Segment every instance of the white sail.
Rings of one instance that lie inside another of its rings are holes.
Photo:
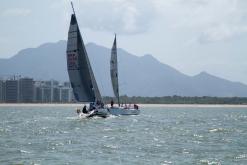
[[[111,52],[110,69],[111,77],[112,85],[115,96],[118,100],[118,104],[120,105],[119,95],[119,91],[118,76],[118,65],[117,54],[117,50],[116,35],[115,36],[115,37],[112,48]]]
[[[71,19],[70,26],[68,34],[67,51],[67,64],[69,76],[71,84],[76,100],[82,102],[93,102],[97,100],[102,102],[102,98],[101,96],[94,76],[90,63],[81,35],[77,21],[75,13],[71,15]]]

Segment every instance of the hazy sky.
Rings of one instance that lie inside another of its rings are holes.
[[[235,81],[240,81],[247,84],[247,0],[74,0],[74,4],[82,34],[85,42],[91,42],[108,47],[112,45],[114,32],[118,33],[118,46],[136,55],[141,56],[145,54],[151,54],[163,63],[170,65],[182,72],[189,75],[194,75],[204,71],[220,77]],[[66,0],[44,0],[40,1],[32,0],[0,0],[0,58],[6,58],[12,56],[22,49],[32,47],[36,47],[46,42],[55,42],[66,39],[69,23],[71,11],[70,1]]]

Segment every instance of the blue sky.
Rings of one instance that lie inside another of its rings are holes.
[[[163,63],[170,65],[182,72],[189,75],[195,75],[203,71],[205,71],[214,75],[234,81],[239,81],[247,84],[247,9],[247,0],[74,0],[74,4],[82,34],[85,42],[91,42],[111,48],[115,31],[118,35],[118,46],[136,55],[141,56],[145,54],[151,54]],[[60,40],[66,40],[71,10],[70,1],[66,0],[44,0],[40,1],[22,0],[0,0],[0,58],[7,58],[12,56],[22,49],[31,47],[35,47],[47,42],[56,42]]]

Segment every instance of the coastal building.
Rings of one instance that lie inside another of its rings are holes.
[[[73,96],[72,88],[70,87],[70,83],[68,84],[64,83],[64,84],[60,89],[60,102],[65,103],[67,103],[72,102]]]
[[[41,88],[42,92],[42,102],[45,103],[51,103],[52,101],[52,88],[48,86],[45,86]]]
[[[34,100],[34,83],[33,79],[29,78],[22,78],[20,79],[19,80],[19,101],[23,103],[32,103]]]
[[[59,86],[59,82],[57,81],[51,80],[53,81],[36,81],[34,84],[34,101],[38,103],[44,103],[59,102],[60,98],[58,84]]]
[[[64,82],[63,85],[63,87],[71,88],[71,83],[69,82]]]
[[[0,80],[0,103],[6,102],[5,101],[5,92],[6,94],[5,89],[5,82],[2,80]]]
[[[4,97],[6,97],[5,100],[7,103],[18,103],[19,101],[19,84],[18,80],[6,80],[5,85],[6,96]]]
[[[31,78],[20,78],[19,76],[17,80],[16,77],[13,78],[9,80],[0,80],[0,103],[5,103],[3,102],[12,103],[34,103],[32,102],[39,103],[66,103],[73,102],[73,98],[74,99],[72,90],[71,86],[69,82],[65,82],[61,84],[57,81],[52,80],[50,81],[35,81]]]
[[[0,80],[0,103],[4,102],[3,99],[3,82],[4,81]]]
[[[52,102],[57,103],[61,102],[60,101],[60,87],[56,86],[57,87],[53,87],[52,89],[52,93],[53,99],[52,97]]]
[[[38,103],[42,103],[42,88],[38,87],[34,87],[34,102]]]
[[[62,103],[66,103],[69,102],[69,97],[70,97],[69,93],[69,89],[65,89],[61,88],[61,99],[60,99]]]
[[[42,103],[42,90],[41,85],[42,87],[42,82],[40,81],[35,81],[34,84],[34,102],[38,103]]]

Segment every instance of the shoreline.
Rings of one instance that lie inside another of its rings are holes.
[[[149,108],[151,107],[160,108],[164,107],[165,108],[186,108],[186,107],[191,108],[211,108],[209,107],[216,108],[247,108],[247,105],[235,104],[138,104],[140,108]],[[65,103],[66,104],[58,103],[42,103],[44,104],[40,103],[0,103],[0,107],[80,107],[86,103]]]

